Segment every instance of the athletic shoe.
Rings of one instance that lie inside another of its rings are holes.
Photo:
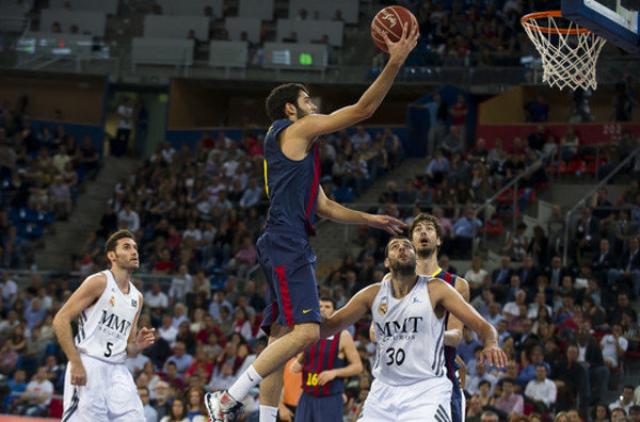
[[[204,400],[211,422],[233,422],[237,421],[242,413],[243,408],[243,404],[234,399],[225,391],[218,391],[213,393],[206,393]]]

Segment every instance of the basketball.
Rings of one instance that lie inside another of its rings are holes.
[[[400,6],[389,6],[379,11],[371,22],[371,35],[376,46],[384,52],[388,52],[387,47],[383,38],[382,34],[386,32],[389,38],[392,42],[396,42],[401,38],[403,30],[403,24],[407,22],[409,34],[418,24],[416,17],[407,8]]]

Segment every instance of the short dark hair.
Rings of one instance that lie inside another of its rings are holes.
[[[268,96],[265,103],[266,112],[269,119],[273,121],[280,119],[285,119],[288,117],[283,109],[287,103],[297,104],[297,100],[301,90],[308,94],[309,92],[306,86],[300,83],[287,83],[278,86],[273,89]]]
[[[390,238],[385,247],[384,254],[385,252],[385,258],[388,257],[389,247],[390,243],[395,240],[404,240],[408,241],[411,246],[415,251],[415,248],[412,243],[410,239],[405,236],[394,236]]]
[[[334,298],[328,296],[324,296],[319,299],[320,302],[330,302],[335,310],[336,308],[336,302]]]
[[[419,223],[429,223],[433,224],[437,234],[438,238],[441,238],[442,234],[442,230],[436,217],[430,214],[426,213],[421,213],[416,216],[411,225],[409,229],[409,239],[412,240],[413,238],[413,233]]]
[[[122,229],[117,231],[110,236],[107,240],[105,244],[105,254],[111,251],[115,251],[117,244],[118,240],[125,238],[129,238],[135,240],[133,233],[126,229]]]
[[[510,377],[506,377],[502,379],[502,383],[509,383],[513,385],[517,384],[516,383],[516,380],[513,378]]]

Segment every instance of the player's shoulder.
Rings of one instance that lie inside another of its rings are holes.
[[[98,296],[103,293],[107,286],[107,282],[108,282],[106,274],[103,272],[100,272],[89,275],[81,282],[82,291],[93,295]]]
[[[106,287],[106,285],[108,280],[106,274],[102,271],[90,275],[85,278],[82,283],[85,284],[85,283],[93,285]]]
[[[383,282],[376,282],[360,290],[357,295],[360,299],[365,301],[370,307],[372,303],[380,290]]]
[[[346,340],[352,340],[353,338],[351,334],[348,330],[342,330],[340,333],[340,341],[342,342]]]

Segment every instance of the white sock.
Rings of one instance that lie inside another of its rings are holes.
[[[262,377],[258,374],[253,365],[251,365],[235,382],[228,390],[228,394],[237,401],[242,401],[247,395],[252,388],[257,385],[262,381]]]
[[[275,422],[277,421],[278,409],[279,408],[275,407],[260,405],[259,408],[259,422]]]

